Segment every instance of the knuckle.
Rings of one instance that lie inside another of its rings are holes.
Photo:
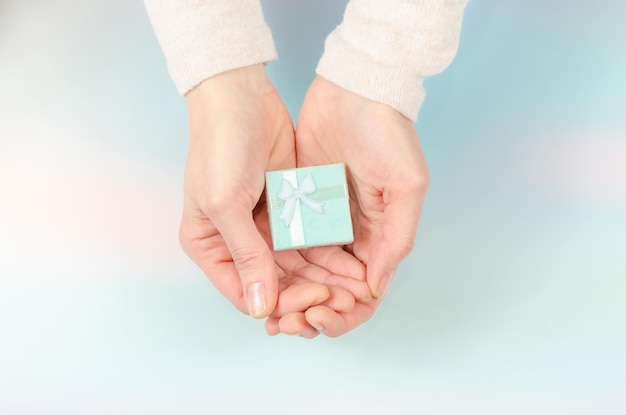
[[[205,200],[205,204],[204,208],[209,216],[220,214],[232,208],[234,202],[231,196],[227,192],[217,191],[211,193]]]
[[[191,247],[190,244],[190,238],[189,229],[185,221],[181,221],[178,231],[178,240],[181,247],[186,254],[189,255]]]
[[[427,173],[418,175],[411,176],[407,179],[407,183],[405,184],[405,188],[412,193],[417,194],[425,194],[430,184],[430,179]]]
[[[249,246],[235,248],[230,252],[236,267],[240,272],[251,273],[258,271],[264,268],[266,264],[266,259],[262,252]]]
[[[415,235],[405,235],[397,239],[397,251],[399,255],[403,258],[407,257],[412,251],[414,247],[415,243]]]

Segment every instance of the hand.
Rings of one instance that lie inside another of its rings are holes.
[[[223,295],[240,310],[256,317],[291,315],[283,323],[284,332],[289,332],[292,319],[297,319],[308,307],[321,304],[339,311],[351,311],[356,299],[369,298],[362,264],[339,248],[315,252],[306,259],[296,251],[277,252],[275,259],[268,247],[270,243],[268,216],[263,195],[265,171],[296,167],[293,126],[287,111],[260,64],[228,72],[207,80],[188,93],[190,140],[185,176],[185,199],[180,231],[180,244]],[[298,333],[312,338],[317,332]],[[277,303],[278,289],[282,292]]]
[[[266,332],[271,335],[281,333],[291,335],[299,335],[306,338],[313,338],[319,334],[319,330],[306,322],[305,311],[311,307],[321,305],[337,312],[351,313],[359,302],[371,300],[370,290],[365,280],[365,266],[352,255],[337,246],[320,248],[312,248],[300,251],[290,250],[274,252],[279,278],[279,294],[276,308],[266,322]],[[254,214],[257,227],[269,246],[271,243],[267,209],[258,209]]]
[[[184,207],[179,236],[183,249],[205,273],[220,292],[240,310],[260,319],[271,314],[277,301],[278,285],[277,268],[270,250],[256,226],[253,215],[264,208],[258,204],[264,190],[264,171],[295,167],[294,138],[293,125],[287,110],[265,73],[263,65],[259,64],[227,72],[206,80],[187,94],[190,133],[188,154],[185,172]]]
[[[325,334],[333,337],[346,333],[369,319],[374,313],[386,291],[399,264],[412,250],[422,207],[428,184],[427,166],[412,122],[390,107],[371,101],[349,92],[318,76],[313,82],[305,99],[296,130],[296,151],[298,167],[341,162],[346,163],[351,200],[351,210],[355,233],[355,242],[347,249],[366,266],[366,279],[376,301],[358,302],[351,312],[337,311],[323,305],[310,307],[305,313],[305,321],[299,327],[302,332],[316,326]]]

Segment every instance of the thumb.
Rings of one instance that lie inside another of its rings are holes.
[[[273,311],[277,302],[278,288],[278,278],[275,263],[271,252],[262,236],[259,232],[253,219],[251,212],[241,208],[229,208],[221,211],[219,215],[214,215],[214,222],[224,239],[240,278],[244,299],[250,315],[256,318],[263,318],[269,316]]]
[[[368,259],[367,270],[367,281],[374,298],[380,298],[385,295],[400,263],[413,249],[419,218],[425,195],[425,191],[411,191],[406,188],[399,193],[388,195],[389,204],[385,207],[382,226],[382,237],[373,245]]]

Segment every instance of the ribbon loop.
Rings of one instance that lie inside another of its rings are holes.
[[[278,193],[278,198],[285,201],[285,203],[279,215],[279,219],[287,226],[290,226],[295,213],[297,202],[300,201],[313,211],[319,213],[324,213],[323,209],[324,203],[320,201],[311,198],[310,195],[316,192],[317,188],[313,178],[311,174],[308,174],[296,188],[284,177]]]

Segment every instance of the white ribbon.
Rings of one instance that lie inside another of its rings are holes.
[[[278,198],[286,202],[279,215],[279,219],[287,226],[291,225],[298,206],[298,202],[300,201],[313,211],[319,213],[324,213],[323,209],[324,203],[320,201],[310,198],[309,195],[313,194],[317,189],[316,185],[311,174],[305,176],[300,185],[296,187],[293,184],[286,176],[283,176],[283,181],[278,193]]]
[[[298,187],[296,170],[283,171],[283,180],[277,196],[286,203],[279,214],[279,218],[289,229],[291,240],[291,246],[294,248],[306,246],[301,208],[301,202],[305,204],[310,209],[318,213],[323,213],[323,207],[324,203],[308,197],[317,190],[315,182],[310,174],[305,177]]]

